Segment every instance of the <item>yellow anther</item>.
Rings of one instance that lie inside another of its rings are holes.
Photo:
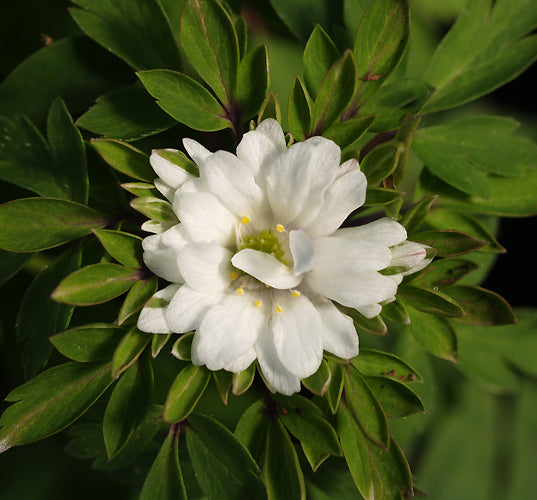
[[[279,306],[280,305],[276,306],[276,310],[279,314],[280,313],[284,310]]]
[[[248,216],[244,216],[241,221],[244,225],[248,224],[250,222],[250,218]]]
[[[284,226],[281,224],[277,224],[276,227],[276,231],[280,233],[283,232],[284,232]]]
[[[257,300],[255,302],[255,307],[258,308],[261,306],[261,301]]]
[[[245,292],[244,291],[243,287],[241,286],[242,287],[238,287],[237,290],[238,295],[244,295]]]
[[[292,290],[292,296],[296,298],[300,297],[300,291],[296,290]]]
[[[239,274],[238,272],[234,271],[232,273],[231,271],[230,277],[231,275],[231,280],[234,280],[238,278]]]

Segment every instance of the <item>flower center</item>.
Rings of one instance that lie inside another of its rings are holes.
[[[242,236],[239,242],[239,250],[247,248],[263,252],[274,256],[281,262],[287,265],[284,258],[285,256],[285,252],[278,237],[270,229],[266,229],[257,234],[247,234]]]

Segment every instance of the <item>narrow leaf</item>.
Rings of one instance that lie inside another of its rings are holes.
[[[268,69],[268,55],[266,45],[262,45],[248,53],[241,62],[238,70],[237,93],[237,104],[241,117],[242,121],[248,120],[257,114],[265,99],[268,91],[269,80]]]
[[[353,365],[362,375],[370,377],[390,377],[398,379],[404,382],[423,382],[422,378],[417,371],[404,361],[395,355],[380,351],[371,349],[366,349],[362,348],[358,356],[351,361]]]
[[[112,362],[112,377],[117,378],[134,363],[138,359],[145,348],[151,340],[151,335],[140,331],[133,327],[122,339],[114,352]]]
[[[465,316],[461,306],[448,295],[444,293],[436,291],[431,291],[408,285],[404,285],[399,288],[398,292],[400,296],[413,307],[417,309],[431,314],[440,315],[448,317],[460,317]]]
[[[415,278],[412,279],[411,283],[423,288],[435,291],[444,287],[452,285],[474,270],[478,268],[478,265],[471,261],[458,258],[444,258],[432,262],[423,273],[418,274]]]
[[[256,366],[253,362],[248,368],[240,372],[233,374],[232,385],[232,391],[235,396],[239,396],[245,393],[249,389],[252,384],[254,380],[256,371]]]
[[[107,163],[116,170],[128,176],[139,180],[151,182],[156,178],[156,174],[150,166],[148,156],[137,148],[118,140],[102,139],[94,139],[90,142]]]
[[[117,261],[125,266],[137,268],[143,266],[143,257],[142,259],[143,250],[141,244],[142,238],[132,234],[124,232],[112,230],[106,230],[102,229],[93,231],[107,252]]]
[[[128,292],[122,305],[118,315],[118,324],[121,325],[128,319],[139,311],[150,299],[156,292],[158,288],[158,278],[154,276],[146,280],[142,280],[135,282]]]
[[[304,379],[302,379],[302,383],[308,390],[314,394],[322,396],[326,393],[331,381],[331,373],[326,360],[323,359],[319,368],[314,374]]]
[[[299,77],[295,77],[289,96],[288,109],[288,113],[287,117],[290,131],[293,135],[296,141],[303,141],[309,134],[311,127],[311,104],[309,95],[302,82]]]
[[[323,136],[334,141],[343,149],[347,148],[351,149],[357,142],[368,130],[376,120],[376,116],[363,116],[342,121],[335,123],[324,132]]]
[[[191,347],[193,340],[194,336],[194,332],[189,332],[179,336],[179,337],[174,343],[171,352],[173,356],[180,360],[185,361],[191,361]]]
[[[451,230],[430,230],[412,234],[412,241],[422,243],[431,246],[437,250],[437,255],[440,257],[454,256],[472,252],[481,248],[488,243],[473,236],[463,232]]]
[[[388,417],[404,417],[416,413],[425,413],[425,408],[419,396],[406,385],[399,381],[394,379],[387,379],[384,377],[366,377],[365,379],[375,396],[382,406]]]

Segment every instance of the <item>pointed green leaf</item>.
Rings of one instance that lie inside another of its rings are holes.
[[[137,197],[144,197],[148,196],[153,197],[159,197],[159,191],[155,188],[154,184],[152,184],[141,182],[131,182],[129,183],[122,183],[121,187],[130,193]]]
[[[459,304],[449,296],[444,293],[436,291],[431,291],[408,285],[404,285],[399,288],[398,293],[401,298],[405,299],[405,302],[418,310],[433,314],[456,318],[464,316],[464,312]]]
[[[236,427],[234,434],[238,441],[247,448],[257,463],[262,463],[265,454],[266,440],[269,419],[267,411],[266,403],[262,398],[248,407],[241,417]]]
[[[236,94],[239,59],[239,49],[237,35],[232,21],[226,11],[214,0],[186,0],[181,19],[181,39],[184,51],[193,67],[226,106],[231,104]]]
[[[194,414],[189,417],[186,429],[187,443],[188,450],[197,479],[202,489],[208,497],[229,500],[239,498],[266,499],[265,489],[259,477],[259,468],[248,451],[233,435],[228,429],[214,419],[200,415]]]
[[[239,50],[240,60],[242,60],[247,52],[248,44],[248,27],[245,19],[242,15],[235,21],[235,28],[237,35]]]
[[[174,343],[171,352],[173,356],[180,360],[185,361],[191,361],[191,347],[194,336],[194,332],[190,332],[180,335],[179,337]]]
[[[481,248],[488,243],[469,234],[463,232],[451,230],[430,230],[412,234],[412,241],[425,244],[436,249],[438,257],[454,256],[472,252]]]
[[[173,424],[145,480],[140,496],[140,500],[186,500],[187,496],[180,467],[178,451],[179,441],[179,429]]]
[[[331,380],[331,375],[329,367],[327,362],[323,359],[319,368],[314,374],[304,379],[302,379],[302,383],[308,390],[317,395],[323,396],[326,392],[330,384]]]
[[[368,188],[366,194],[366,200],[363,206],[371,206],[388,205],[394,203],[402,203],[403,197],[405,192],[387,188]]]
[[[132,234],[119,231],[102,229],[93,231],[105,249],[115,260],[124,265],[130,267],[140,267],[143,263],[142,255],[143,251],[141,244],[142,238]]]
[[[153,335],[151,348],[153,358],[156,358],[162,349],[170,339],[172,334],[157,334]]]
[[[258,125],[262,121],[268,118],[273,118],[280,123],[282,118],[280,105],[278,100],[274,93],[269,92],[265,100],[260,109],[257,120]]]
[[[214,371],[213,374],[214,381],[221,399],[224,404],[227,406],[230,389],[231,391],[233,373],[224,370],[220,370],[218,371]]]
[[[111,359],[124,331],[122,328],[116,325],[103,323],[95,323],[86,325],[68,330],[50,337],[50,341],[57,350],[65,356],[75,361],[82,362],[103,362]]]
[[[257,114],[265,99],[268,91],[269,78],[268,71],[268,55],[266,45],[262,45],[248,53],[240,63],[238,71],[237,92],[237,104],[241,117],[242,121],[248,120]]]
[[[358,356],[352,359],[352,365],[363,375],[369,377],[392,377],[400,380],[404,382],[423,382],[422,378],[416,370],[403,360],[392,354],[372,349],[366,349],[362,348]]]
[[[352,148],[356,143],[368,130],[375,121],[377,116],[372,116],[364,116],[348,119],[343,121],[337,122],[329,128],[323,133],[323,136],[334,141],[343,149],[348,148]]]
[[[52,294],[52,298],[56,301],[76,305],[90,305],[102,303],[110,300],[126,292],[134,283],[140,279],[140,274],[138,270],[114,264],[106,263],[101,263],[88,266],[74,272],[62,280]]]
[[[200,175],[198,166],[189,158],[181,151],[177,150],[169,149],[155,149],[153,153],[166,160],[181,168],[191,175],[197,177]]]
[[[316,472],[325,460],[329,458],[330,455],[316,449],[308,447],[306,444],[302,443],[301,444],[303,452],[311,467],[313,472]]]
[[[245,393],[249,389],[252,384],[254,380],[256,371],[256,366],[253,362],[248,368],[240,372],[233,374],[232,391],[235,396],[239,396]]]
[[[178,220],[176,215],[173,211],[171,203],[156,197],[147,196],[145,197],[135,198],[129,202],[131,207],[154,221],[165,223],[172,222],[176,224]]]
[[[288,113],[287,117],[290,131],[296,141],[303,141],[308,137],[311,127],[311,101],[308,93],[299,77],[295,77],[289,96],[288,109]]]
[[[369,186],[377,184],[392,174],[397,167],[402,150],[401,146],[392,140],[390,143],[382,144],[371,151],[362,159],[360,166],[361,171],[367,176]]]
[[[151,298],[156,292],[158,288],[158,278],[154,276],[148,279],[135,282],[128,292],[119,312],[118,319],[118,325],[122,324],[133,315],[137,313]]]
[[[30,258],[31,258],[32,254],[26,253],[26,254],[7,252],[0,249],[0,285],[6,282],[12,277],[16,275],[23,267]]]
[[[122,339],[114,352],[112,362],[112,377],[117,378],[134,363],[135,363],[151,340],[152,336],[148,333],[142,332],[133,327]]]
[[[382,308],[381,316],[384,318],[394,322],[404,324],[408,324],[410,321],[407,309],[401,302],[396,299],[395,301],[385,304]]]
[[[454,258],[446,259],[434,260],[424,271],[411,280],[411,284],[415,284],[421,288],[429,289],[435,291],[444,287],[452,285],[472,271],[478,268],[478,265],[471,261],[463,259]]]
[[[425,413],[425,408],[422,401],[416,393],[405,384],[395,379],[387,379],[384,377],[365,377],[366,381],[388,417],[404,417],[416,413]]]
[[[39,251],[58,246],[69,241],[77,239],[90,234],[92,229],[106,226],[109,222],[105,215],[89,207],[71,201],[49,198],[24,198],[0,205],[0,248],[15,252],[26,252]]]
[[[60,431],[77,419],[95,402],[111,383],[110,364],[98,365],[72,362],[51,368],[7,395],[6,400],[15,403],[4,412],[0,420],[0,452],[14,446],[28,443],[42,439]]]
[[[344,373],[343,366],[339,363],[332,360],[328,360],[328,366],[330,370],[331,377],[330,384],[326,393],[326,395],[331,412],[335,414],[340,403],[344,385]]]
[[[202,366],[197,366],[189,363],[183,368],[174,381],[168,393],[165,406],[163,417],[166,422],[171,423],[180,422],[187,418],[194,409],[206,388],[211,376],[211,372]]]
[[[407,231],[407,234],[412,234],[419,229],[430,211],[431,207],[438,198],[437,194],[424,198],[414,205],[404,213],[400,221]]]

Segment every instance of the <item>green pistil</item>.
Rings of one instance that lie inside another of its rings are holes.
[[[282,248],[279,240],[275,234],[273,234],[271,230],[266,229],[257,235],[248,234],[243,236],[241,243],[241,248],[249,248],[273,255],[280,261],[286,265],[284,258],[285,252]]]

